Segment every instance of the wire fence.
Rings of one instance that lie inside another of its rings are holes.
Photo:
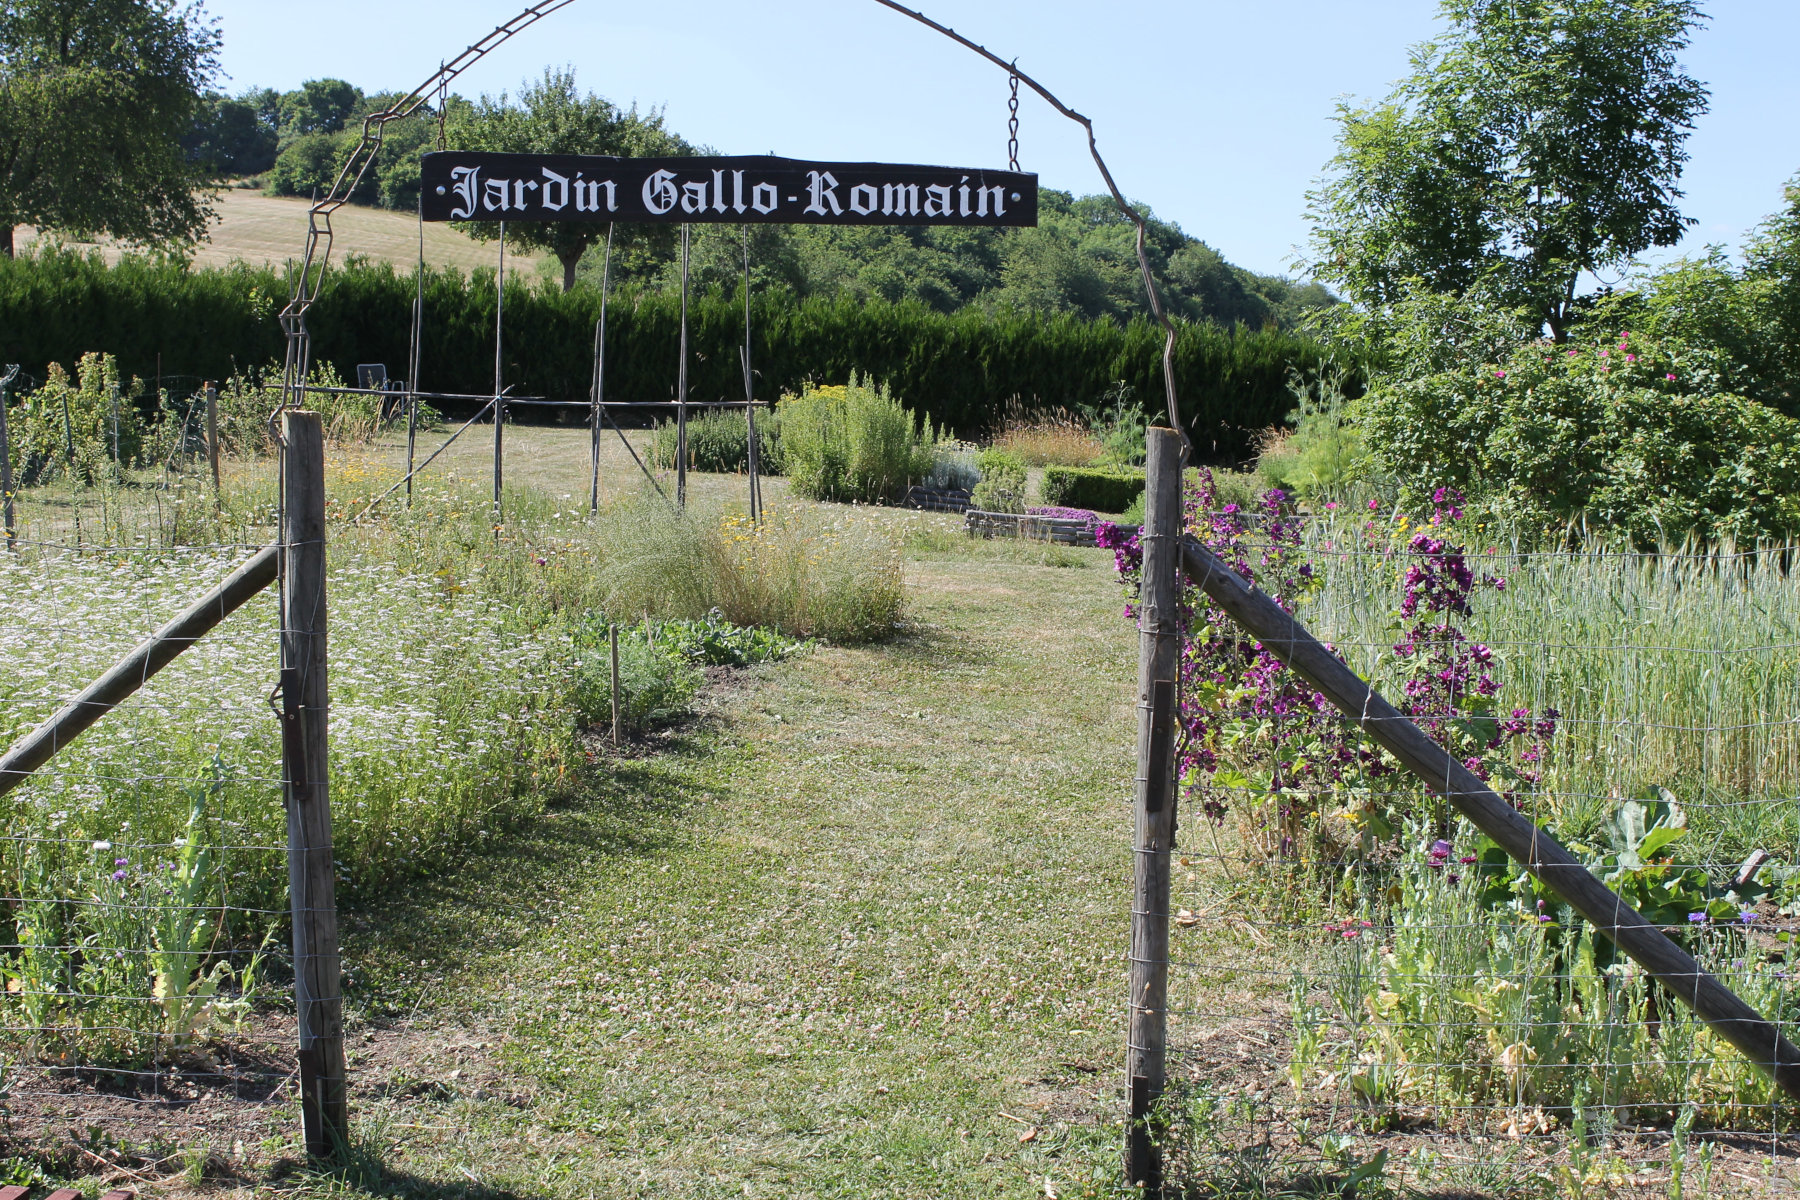
[[[72,1124],[113,1133],[151,1122],[216,1140],[260,1140],[276,1126],[295,1068],[291,949],[283,937],[288,919],[280,737],[270,699],[280,658],[275,595],[263,592],[9,793],[0,852],[0,975],[0,1047],[8,1121],[28,1141]],[[0,560],[0,746],[7,746],[51,716],[165,622],[251,557],[258,546],[75,548],[28,543]]]
[[[1170,872],[1165,1137],[1168,1177],[1287,1186],[1306,1180],[1505,1192],[1524,1186],[1674,1192],[1793,1189],[1800,1181],[1793,1099],[1644,968],[1411,773],[1256,638],[1191,585],[1185,593],[1176,740],[1180,814]],[[1800,920],[1800,599],[1788,551],[1527,551],[1463,515],[1450,495],[1422,514],[1222,510],[1204,484],[1190,490],[1185,528],[1294,616],[1434,740],[1589,870],[1791,1040],[1800,1009],[1789,959]],[[1143,554],[1136,537],[1114,543],[1134,578]]]

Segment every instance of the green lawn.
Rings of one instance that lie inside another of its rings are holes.
[[[353,1175],[352,1191],[590,1196],[1030,1196],[1087,1194],[1086,1181],[1117,1179],[1124,953],[1127,938],[1134,642],[1104,553],[1033,549],[920,531],[912,538],[913,629],[888,645],[828,649],[746,676],[654,755],[597,763],[584,797],[394,908],[348,921],[356,1126],[370,1165]],[[943,532],[952,519],[908,517]]]

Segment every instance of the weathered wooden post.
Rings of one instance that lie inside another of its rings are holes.
[[[218,421],[217,391],[212,382],[208,381],[203,386],[206,413],[208,457],[216,495],[221,491],[220,444]]]
[[[8,550],[16,550],[16,536],[13,488],[7,420],[7,390],[19,372],[19,364],[8,364],[4,374],[0,379],[0,524],[3,524],[5,540]]]
[[[503,518],[502,499],[503,443],[505,412],[505,402],[503,386],[503,325],[505,270],[506,223],[500,222],[499,265],[497,273],[494,387],[494,429],[492,455],[493,513],[496,541]]]
[[[284,771],[303,1134],[308,1154],[315,1159],[335,1158],[346,1143],[347,1122],[341,986],[328,771],[328,680],[323,429],[318,413],[289,410],[281,414],[284,448],[282,553],[283,558],[281,695]]]
[[[1130,992],[1127,1056],[1128,1123],[1125,1158],[1128,1182],[1141,1187],[1146,1196],[1161,1196],[1162,1160],[1157,1138],[1155,1106],[1164,1091],[1166,1076],[1167,995],[1171,851],[1176,827],[1175,730],[1180,648],[1182,443],[1176,431],[1154,427],[1148,431],[1146,514],[1140,542],[1144,551],[1139,609],[1140,649],[1134,855],[1134,895],[1129,970]]]
[[[676,442],[677,506],[685,508],[687,485],[688,448],[687,440],[688,364],[688,302],[689,286],[690,226],[684,223],[681,232],[681,272],[679,358],[677,389],[677,438]]]
[[[612,737],[615,748],[622,743],[622,720],[620,667],[618,633],[617,624],[609,624]]]

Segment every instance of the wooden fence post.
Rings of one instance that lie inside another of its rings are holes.
[[[216,497],[221,489],[220,452],[217,400],[217,390],[209,380],[203,387],[206,411],[208,456]]]
[[[621,687],[618,630],[616,624],[609,624],[612,738],[615,748],[622,743]]]
[[[7,421],[7,390],[18,374],[19,368],[17,364],[8,364],[4,375],[0,377],[0,528],[3,528],[6,545],[9,550],[16,550],[16,532],[14,520],[14,500]]]
[[[317,1159],[335,1158],[346,1144],[347,1124],[341,985],[328,776],[328,714],[325,510],[323,431],[318,413],[289,410],[282,415],[285,460],[283,473],[282,722],[303,1131],[308,1154]]]
[[[1155,1129],[1155,1106],[1165,1088],[1170,877],[1170,859],[1176,825],[1176,788],[1174,751],[1180,644],[1182,477],[1182,443],[1176,431],[1154,427],[1148,431],[1146,514],[1140,542],[1143,548],[1142,586],[1139,601],[1140,655],[1134,853],[1134,895],[1129,964],[1130,995],[1127,1058],[1128,1123],[1125,1156],[1127,1179],[1149,1197],[1162,1195],[1162,1160]]]

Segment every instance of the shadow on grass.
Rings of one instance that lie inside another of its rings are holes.
[[[346,1165],[333,1169],[298,1168],[286,1177],[264,1185],[264,1194],[281,1197],[284,1193],[297,1197],[318,1195],[388,1197],[398,1200],[530,1200],[539,1194],[494,1187],[472,1180],[443,1181],[428,1179],[388,1165],[376,1150],[357,1148]]]
[[[729,790],[713,779],[698,783],[685,768],[711,752],[717,722],[701,718],[657,736],[654,752],[641,758],[594,758],[546,813],[510,828],[444,868],[401,884],[344,912],[347,999],[367,1005],[371,1015],[413,1006],[419,999],[420,981],[406,979],[413,964],[430,973],[454,973],[493,953],[513,949],[539,927],[544,897],[561,889],[572,878],[620,863],[664,856],[690,842],[687,817],[701,802],[729,797]]]

